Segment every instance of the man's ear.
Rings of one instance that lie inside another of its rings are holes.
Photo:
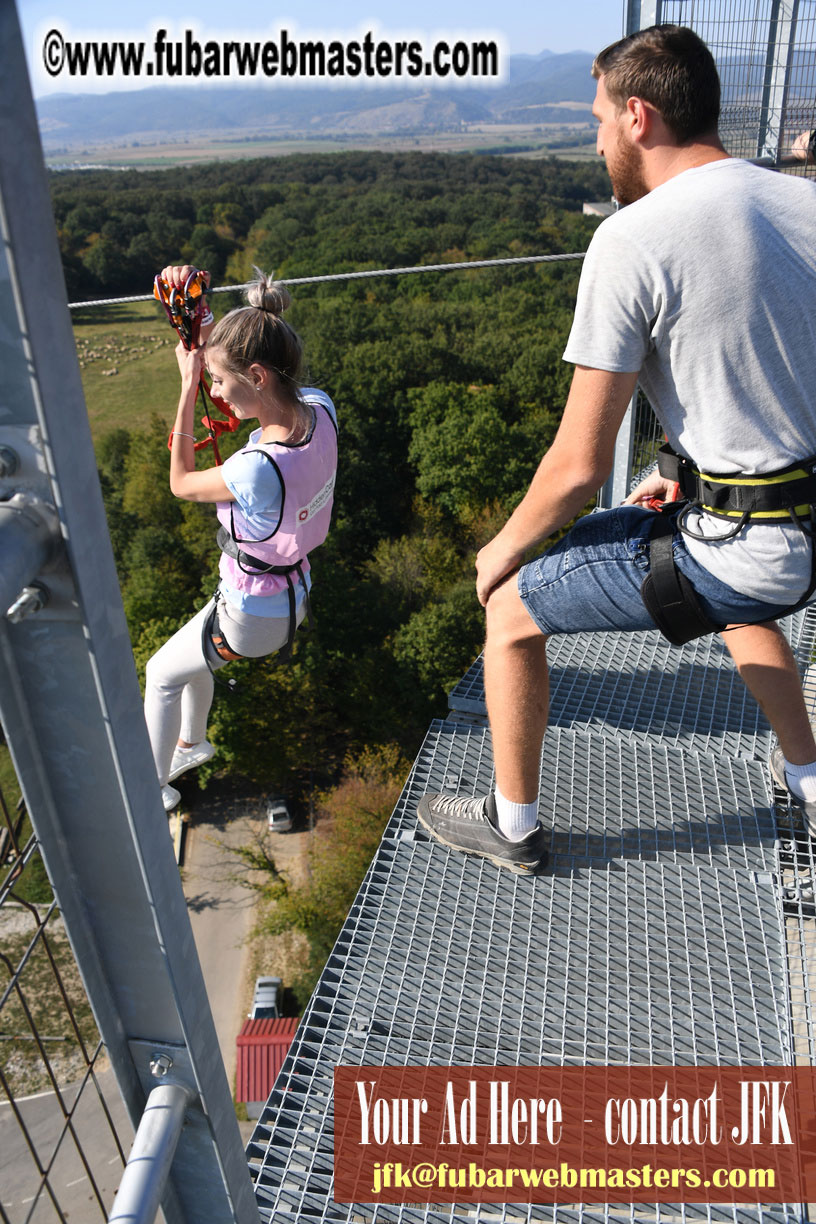
[[[655,117],[657,113],[651,105],[641,98],[634,96],[628,99],[626,105],[626,115],[628,128],[630,136],[636,143],[642,143],[648,139],[652,132]]]

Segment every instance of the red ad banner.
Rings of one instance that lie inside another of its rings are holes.
[[[527,1202],[540,1203],[799,1203],[816,1201],[816,1071],[808,1067],[341,1067],[335,1069],[335,1201],[364,1203]]]

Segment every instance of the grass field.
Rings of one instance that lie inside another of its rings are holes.
[[[15,771],[10,756],[8,749],[4,744],[0,744],[0,796],[9,812],[13,811],[20,796],[20,792]]]
[[[587,123],[543,124],[470,124],[452,131],[388,133],[347,132],[327,133],[319,136],[293,135],[277,136],[257,135],[234,139],[194,136],[168,139],[154,143],[143,141],[136,145],[95,145],[84,148],[46,150],[46,162],[52,168],[69,168],[90,163],[97,167],[151,169],[243,158],[276,157],[294,153],[333,153],[349,151],[477,153],[489,150],[500,154],[504,147],[525,146],[524,151],[509,155],[535,157],[555,156],[572,158],[594,155],[595,124],[591,121],[590,104],[570,103],[575,108],[587,107]],[[565,141],[574,138],[575,143],[571,148],[565,147]]]
[[[172,423],[178,392],[178,373],[173,351],[177,338],[155,303],[135,303],[126,305],[97,307],[72,312],[77,352],[92,431],[95,437],[116,427],[132,427],[146,424],[154,410]]]

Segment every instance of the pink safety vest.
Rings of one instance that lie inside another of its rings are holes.
[[[289,575],[298,569],[302,575],[309,569],[307,554],[324,542],[330,525],[337,461],[337,428],[323,398],[306,394],[303,398],[314,407],[315,423],[308,437],[299,444],[274,443],[247,445],[242,452],[259,451],[274,465],[282,485],[282,505],[277,527],[262,539],[235,502],[217,503],[217,514],[223,530],[219,534],[219,543],[230,551],[221,551],[220,574],[231,587],[251,595],[270,596],[288,588],[292,596],[292,581]]]

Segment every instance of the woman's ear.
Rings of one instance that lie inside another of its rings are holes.
[[[246,374],[257,391],[268,390],[271,384],[272,373],[267,367],[260,363],[252,363],[248,368]]]

